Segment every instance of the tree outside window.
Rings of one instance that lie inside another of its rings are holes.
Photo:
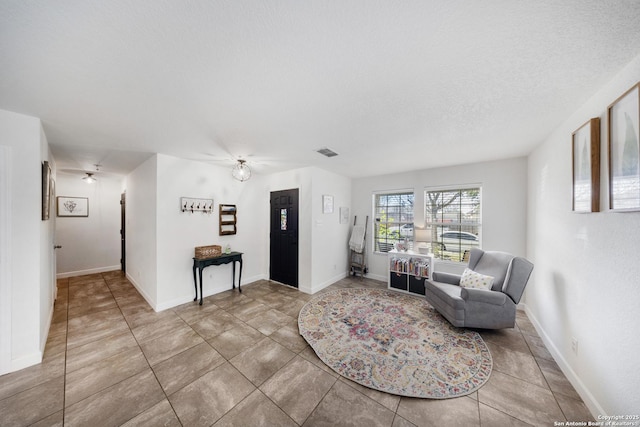
[[[429,239],[427,243],[431,248],[436,258],[458,262],[466,262],[471,248],[481,248],[481,186],[465,188],[440,190],[425,190],[425,226],[428,231]]]
[[[398,193],[384,193],[374,194],[374,251],[381,252],[388,252],[394,248],[394,244],[405,239],[413,240],[414,202],[414,196],[413,192],[400,192]]]

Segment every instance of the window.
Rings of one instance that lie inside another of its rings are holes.
[[[428,231],[427,243],[437,259],[459,262],[466,262],[471,248],[481,248],[481,186],[471,186],[466,188],[444,189],[433,190],[427,189],[425,193],[425,226]]]
[[[393,249],[395,243],[404,240],[405,236],[408,240],[413,240],[414,191],[406,192],[374,194],[374,212],[373,217],[375,218],[374,229],[374,251],[381,252],[387,252]]]

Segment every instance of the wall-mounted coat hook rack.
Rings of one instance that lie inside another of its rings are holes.
[[[180,203],[182,213],[183,212],[190,212],[192,213],[197,212],[201,212],[211,214],[213,211],[213,199],[204,199],[196,198],[182,197]]]

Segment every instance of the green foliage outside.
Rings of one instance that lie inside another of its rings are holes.
[[[386,214],[382,214],[379,219],[376,225],[377,229],[377,233],[376,250],[383,252],[387,252],[393,249],[393,244],[400,240],[400,236],[398,228],[393,229],[390,225],[394,222],[393,218],[388,218]]]

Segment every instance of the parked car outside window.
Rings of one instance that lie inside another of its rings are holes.
[[[442,250],[453,252],[463,252],[472,248],[479,247],[479,237],[469,232],[455,231],[447,231],[440,234],[440,242],[442,246]]]
[[[408,223],[401,225],[392,225],[388,227],[388,231],[389,235],[393,235],[397,238],[402,238],[406,237],[411,239],[413,236],[413,223]]]
[[[407,223],[409,224],[405,224],[400,227],[400,233],[401,237],[407,237],[412,238],[413,236],[413,223]]]

